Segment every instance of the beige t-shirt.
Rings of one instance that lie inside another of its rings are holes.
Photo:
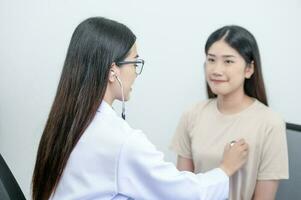
[[[288,169],[288,157],[285,124],[281,117],[266,106],[257,100],[247,108],[239,113],[231,115],[226,115],[219,112],[216,99],[211,99],[199,103],[195,105],[187,111],[183,113],[179,123],[171,145],[171,149],[181,156],[186,158],[193,159],[195,169],[195,173],[204,172],[217,167],[220,165],[224,148],[226,144],[233,140],[244,138],[249,145],[249,155],[246,164],[236,173],[230,179],[230,200],[250,200],[254,192],[257,180],[271,180],[288,179],[289,174]]]

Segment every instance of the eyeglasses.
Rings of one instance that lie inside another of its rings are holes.
[[[129,64],[134,64],[137,76],[138,74],[139,76],[142,72],[144,64],[144,60],[142,59],[138,59],[134,61],[121,61],[116,63],[117,67],[118,66]]]

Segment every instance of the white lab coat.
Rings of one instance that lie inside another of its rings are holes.
[[[227,199],[229,190],[229,178],[222,170],[218,168],[203,174],[194,174],[190,172],[179,172],[174,165],[163,160],[163,154],[157,150],[153,144],[148,140],[142,131],[133,129],[121,118],[117,114],[105,101],[103,101],[94,119],[82,136],[72,152],[70,156],[60,181],[55,192],[50,199],[55,200],[93,200],[112,199],[117,200],[126,199],[149,200],[212,200]]]

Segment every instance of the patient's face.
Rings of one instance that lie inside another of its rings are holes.
[[[237,91],[244,92],[243,88],[245,79],[249,74],[247,65],[245,61],[241,55],[234,49],[230,46],[223,40],[220,40],[214,43],[213,43],[211,47],[209,48],[205,63],[206,77],[207,82],[213,93],[217,95],[228,95],[232,93]]]

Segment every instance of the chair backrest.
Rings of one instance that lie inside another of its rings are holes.
[[[26,200],[24,195],[17,182],[1,154],[0,155],[0,200]]]
[[[301,126],[297,125],[289,124],[287,126],[287,141],[288,145],[289,167],[289,176],[290,176],[288,180],[281,180],[279,186],[276,199],[279,200],[294,200],[301,199],[301,151],[300,147],[301,143]]]

